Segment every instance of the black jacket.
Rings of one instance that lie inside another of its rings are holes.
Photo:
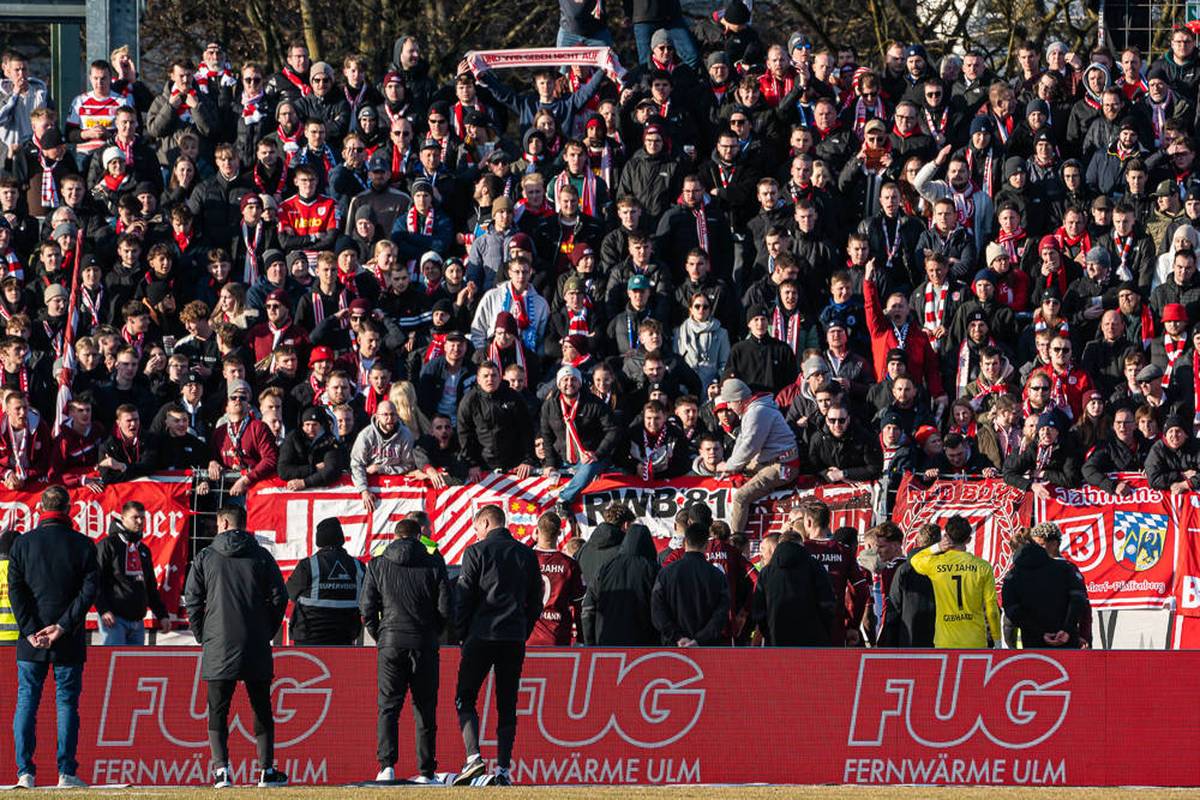
[[[286,583],[289,599],[294,603],[289,631],[292,641],[298,645],[354,645],[362,629],[358,608],[364,571],[362,562],[348,554],[343,547],[320,547],[313,555],[298,562]]]
[[[836,467],[844,473],[847,480],[874,480],[881,474],[882,454],[877,438],[861,426],[854,425],[840,438],[834,436],[827,426],[823,427],[810,438],[808,453],[810,469],[818,473]]]
[[[598,580],[598,576],[603,567],[620,555],[624,539],[628,534],[610,523],[600,522],[593,531],[591,535],[578,552],[577,559],[585,585],[590,586]]]
[[[1042,481],[1065,488],[1075,488],[1081,485],[1082,477],[1079,459],[1065,439],[1060,439],[1050,456],[1044,469]],[[1003,466],[1003,476],[1006,483],[1019,489],[1028,491],[1033,482],[1031,476],[1036,467],[1037,445],[1030,445],[1025,451],[1012,453]]]
[[[1051,557],[1044,548],[1033,542],[1022,547],[1016,555],[1002,587],[1002,598],[1005,615],[1021,631],[1022,645],[1025,649],[1053,647],[1079,648],[1079,624],[1091,611],[1085,584],[1078,568],[1064,559]],[[1050,645],[1045,642],[1043,634],[1064,631],[1071,636],[1066,644]]]
[[[651,617],[651,598],[659,568],[656,552],[649,529],[640,523],[631,526],[620,546],[619,553],[600,568],[593,581],[589,582],[582,606],[582,630],[584,642],[589,645],[631,647],[653,647],[660,642]]]
[[[793,382],[798,374],[796,355],[787,344],[767,334],[761,339],[750,336],[732,345],[724,378],[736,377],[744,381],[754,391],[767,391],[775,393]]]
[[[49,662],[62,665],[77,665],[86,661],[86,636],[84,624],[87,613],[97,596],[99,577],[96,548],[88,537],[74,530],[66,514],[52,516],[44,515],[38,527],[18,537],[12,546],[8,568],[9,598],[20,631],[15,654],[18,661]],[[49,649],[34,648],[26,638],[52,624],[59,624],[67,632]]]
[[[837,605],[827,570],[801,544],[783,541],[778,546],[770,562],[760,573],[753,599],[753,618],[767,645],[802,647],[828,646],[835,612]]]
[[[141,621],[149,607],[158,619],[168,618],[168,613],[161,599],[154,571],[154,562],[149,549],[142,540],[142,534],[128,531],[117,518],[110,522],[108,536],[97,544],[97,559],[100,579],[94,605],[98,614],[109,612],[126,621]],[[127,574],[127,550],[132,547],[137,550],[141,571],[135,574]]]
[[[909,559],[898,566],[894,574],[889,594],[885,601],[884,626],[878,638],[878,645],[882,647],[932,647],[935,622],[935,603],[932,586],[929,578],[914,571]]]
[[[490,530],[484,540],[474,543],[464,551],[458,583],[458,606],[456,610],[456,628],[464,643],[469,639],[504,642],[526,642],[543,608],[543,587],[540,566],[532,549],[516,541],[505,527]]]
[[[681,558],[669,565],[660,572],[652,591],[652,619],[665,645],[676,646],[679,640],[686,637],[694,640],[701,645],[715,645],[722,641],[722,632],[728,621],[730,601],[727,579],[721,570],[709,564],[703,552],[687,551]]]
[[[524,400],[507,383],[501,382],[496,391],[490,394],[483,392],[478,383],[465,394],[457,412],[458,432],[462,455],[468,466],[508,471],[523,463],[536,465],[536,458],[533,452],[534,433],[532,420]]]
[[[445,564],[440,556],[430,554],[420,542],[414,539],[397,539],[387,546],[383,554],[370,560],[360,598],[360,610],[367,629],[382,649],[421,649],[436,648],[441,634],[451,616],[451,592]]]
[[[192,630],[203,648],[202,680],[268,680],[273,677],[272,642],[283,620],[288,600],[286,586],[274,557],[247,532],[235,529],[220,533],[196,556],[185,585],[184,600]]]
[[[1098,442],[1088,455],[1082,466],[1082,475],[1085,483],[1111,493],[1116,489],[1117,480],[1111,477],[1112,473],[1138,472],[1143,469],[1152,444],[1136,433],[1136,446],[1132,449],[1113,436]]]
[[[332,435],[323,432],[313,441],[300,429],[295,429],[287,435],[279,451],[278,462],[278,475],[282,480],[303,479],[306,487],[326,486],[334,482],[347,471],[349,461],[345,446]]]
[[[593,453],[598,461],[611,461],[622,435],[613,417],[612,410],[589,392],[581,390],[577,398],[578,406],[574,421],[582,446]],[[566,460],[567,450],[566,428],[560,402],[560,391],[554,390],[547,395],[541,410],[541,434],[544,440],[544,466],[557,467]]]
[[[1188,439],[1180,448],[1172,450],[1163,440],[1155,442],[1150,449],[1145,462],[1145,474],[1150,488],[1164,491],[1169,490],[1172,483],[1184,480],[1183,473],[1188,470],[1200,470],[1200,440]],[[1200,474],[1187,481],[1193,491],[1200,489]]]

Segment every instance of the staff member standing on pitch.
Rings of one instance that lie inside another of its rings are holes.
[[[978,649],[1000,645],[1001,631],[993,567],[985,560],[965,551],[973,533],[969,524],[962,516],[953,516],[945,523],[942,540],[912,555],[910,562],[914,571],[929,578],[932,583],[936,607],[934,633],[935,648]]]
[[[185,585],[185,604],[192,629],[202,648],[202,677],[207,683],[208,729],[216,789],[231,786],[228,747],[228,716],[230,703],[238,681],[243,682],[252,708],[258,762],[261,768],[259,787],[267,788],[285,785],[288,777],[274,767],[274,726],[270,698],[273,664],[271,644],[283,621],[288,598],[285,584],[276,561],[244,528],[246,519],[244,507],[224,506],[216,515],[217,534],[211,545],[197,554]]]
[[[462,644],[455,702],[468,759],[453,783],[457,785],[511,785],[510,764],[517,723],[516,704],[526,642],[543,608],[543,587],[537,558],[531,549],[515,540],[505,526],[505,513],[496,505],[486,505],[475,514],[473,525],[478,541],[464,551],[459,579],[459,602],[456,622]],[[493,776],[485,776],[486,767],[480,755],[479,740],[478,694],[488,674],[494,667],[497,714],[497,770]]]
[[[439,685],[439,637],[450,615],[450,590],[445,564],[441,557],[430,553],[420,540],[421,528],[416,521],[405,519],[396,525],[394,541],[368,565],[360,599],[360,609],[368,631],[377,643],[378,718],[377,731],[377,756],[380,769],[375,781],[386,782],[395,780],[394,766],[398,757],[398,720],[406,692],[411,690],[419,772],[418,783],[436,783],[437,696]]]

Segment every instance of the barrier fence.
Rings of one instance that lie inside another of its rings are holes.
[[[228,500],[246,503],[249,528],[275,556],[286,573],[312,552],[315,522],[331,516],[342,520],[350,553],[365,559],[391,540],[394,523],[413,510],[430,514],[434,535],[449,565],[457,564],[473,537],[471,519],[476,509],[491,502],[504,506],[514,535],[531,542],[538,516],[554,504],[554,479],[489,473],[476,483],[435,489],[424,483],[386,476],[372,477],[375,510],[368,511],[350,481],[319,489],[288,491],[281,480],[264,481],[236,500],[226,495],[234,475],[212,482],[184,473],[172,473],[111,485],[98,494],[84,488],[72,490],[72,514],[79,528],[98,540],[108,531],[108,521],[128,499],[141,500],[148,508],[147,540],[169,608],[175,611],[189,558],[212,538],[214,510]],[[994,564],[1001,581],[1012,560],[1009,538],[1017,528],[1050,519],[1064,528],[1063,555],[1079,567],[1085,578],[1094,609],[1111,610],[1153,609],[1175,614],[1171,642],[1176,647],[1200,647],[1200,493],[1171,494],[1149,489],[1141,477],[1130,477],[1131,492],[1119,497],[1091,487],[1076,490],[1056,489],[1042,500],[997,480],[943,480],[927,485],[907,477],[900,487],[892,516],[911,538],[923,522],[943,523],[950,515],[964,515],[976,530],[971,549]],[[651,482],[624,475],[606,475],[592,484],[576,501],[572,514],[577,528],[585,538],[601,520],[600,511],[611,499],[627,503],[651,530],[660,549],[667,545],[676,512],[689,502],[705,502],[722,519],[730,506],[735,483],[697,477]],[[818,484],[804,484],[774,493],[753,507],[748,526],[754,548],[763,535],[781,530],[790,510],[813,496],[831,505],[834,527],[847,525],[862,531],[876,522],[879,487],[873,483]],[[37,522],[36,492],[0,490],[0,526],[26,529]]]
[[[1200,760],[1194,759],[1192,736],[1200,727],[1200,703],[1190,678],[1200,666],[1200,653],[820,650],[752,649],[625,650],[532,648],[527,655],[521,683],[513,776],[517,782],[544,784],[842,783],[863,784],[1127,785],[1190,786],[1200,785]],[[170,648],[91,648],[84,676],[78,774],[93,784],[196,785],[208,782],[209,758],[198,650]],[[298,784],[370,781],[375,773],[375,654],[367,648],[276,649],[272,705],[276,719],[277,762]],[[459,651],[446,647],[441,654],[438,753],[441,770],[455,770],[464,757],[452,700]],[[246,783],[256,767],[250,711],[240,690],[232,709],[231,764],[235,782]],[[39,717],[37,765],[40,776],[55,775],[53,701],[47,691]],[[401,719],[398,776],[415,774],[411,716],[407,708]],[[482,694],[483,756],[495,756],[495,721],[490,682]],[[0,692],[0,719],[11,720],[15,691]],[[14,663],[0,659],[0,685],[15,686]],[[0,773],[13,774],[12,748],[0,746]],[[747,675],[777,677],[756,683],[759,691],[747,693]]]

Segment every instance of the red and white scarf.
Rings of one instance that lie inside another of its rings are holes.
[[[853,129],[856,136],[860,141],[864,138],[865,124],[872,119],[883,119],[886,113],[882,98],[877,95],[873,105],[867,106],[860,94],[855,101]]]
[[[312,94],[312,87],[308,84],[288,66],[284,66],[281,70],[283,77],[297,89],[302,96],[306,97]]]
[[[1162,378],[1162,385],[1164,389],[1168,388],[1177,363],[1187,346],[1188,340],[1186,335],[1178,338],[1174,337],[1168,333],[1164,333],[1163,344],[1167,360],[1167,365]]]
[[[1119,235],[1115,231],[1112,235],[1113,244],[1118,257],[1118,264],[1116,272],[1117,276],[1123,281],[1133,280],[1132,272],[1127,262],[1134,242],[1134,236],[1131,232],[1128,236],[1123,237]]]
[[[424,353],[422,363],[428,363],[435,358],[442,356],[444,353],[444,348],[447,332],[433,332],[431,335],[431,340]]]
[[[578,395],[573,401],[568,402],[567,398],[560,393],[559,402],[564,424],[566,455],[567,462],[571,464],[577,464],[582,462],[585,455],[589,456],[593,455],[583,445],[575,424],[575,419],[580,403]]]
[[[314,319],[314,327],[324,321],[326,314],[324,304],[324,296],[319,288],[311,294]],[[338,292],[337,299],[339,312],[348,308],[348,301],[346,292],[344,289]],[[348,327],[348,318],[342,317],[342,328]]]
[[[994,162],[993,150],[989,147],[986,153],[981,179],[978,183],[975,183],[974,177],[975,173],[974,169],[975,165],[975,151],[969,147],[965,151],[965,156],[972,179],[973,184],[977,190],[981,190],[986,194],[990,195],[993,190]]]
[[[247,127],[258,123],[263,119],[262,102],[265,96],[261,91],[258,94],[251,97],[243,96],[242,101],[241,117],[242,121]]]
[[[643,428],[643,462],[640,470],[642,479],[648,481],[654,479],[654,469],[653,460],[655,451],[661,449],[665,443],[668,431],[665,424],[652,441],[650,433]]]
[[[801,313],[798,309],[784,320],[784,311],[778,303],[773,310],[769,330],[770,336],[785,342],[794,353],[800,355],[799,340]]]
[[[1004,248],[1010,259],[1015,264],[1019,263],[1027,245],[1027,234],[1023,227],[1018,226],[1010,232],[1001,230],[997,236],[996,242]]]
[[[936,330],[945,326],[945,316],[949,286],[948,282],[935,289],[931,283],[927,281],[925,286],[923,310],[923,328],[931,337]]]
[[[54,174],[55,168],[61,163],[61,159],[50,161],[41,147],[35,141],[34,147],[42,172],[41,179],[40,202],[44,209],[52,209],[61,204],[57,180]]]
[[[257,250],[263,225],[260,221],[255,227],[251,238],[248,225],[242,221],[241,226],[241,233],[246,249],[244,264],[243,285],[248,286],[253,286],[259,278],[259,256]]]
[[[23,481],[28,477],[28,470],[30,463],[30,453],[34,436],[34,427],[27,423],[26,428],[19,433],[11,427],[6,415],[3,420],[3,432],[9,446],[11,466],[16,477]]]
[[[197,92],[194,87],[189,87],[185,92],[173,85],[170,92],[170,99],[173,100],[181,95],[185,96],[175,109],[175,115],[181,122],[188,123],[192,122],[192,118],[191,109],[187,102],[188,97],[199,101]]]

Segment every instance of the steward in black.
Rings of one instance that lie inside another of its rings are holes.
[[[360,594],[365,569],[362,562],[347,553],[343,546],[345,538],[338,518],[328,518],[317,524],[315,534],[316,553],[298,563],[287,582],[288,597],[294,603],[289,633],[296,645],[355,645],[362,628],[359,612]]]
[[[803,545],[786,540],[778,545],[769,563],[760,574],[753,600],[753,618],[768,646],[816,647],[829,645],[836,604],[828,573]]]
[[[695,523],[687,529],[685,551],[681,558],[664,568],[659,574],[652,592],[652,620],[667,646],[684,646],[689,642],[696,645],[716,645],[726,640],[721,635],[728,621],[730,599],[727,579],[720,569],[708,563],[704,552],[709,538],[707,527]]]
[[[589,645],[639,647],[657,645],[659,639],[651,617],[651,598],[659,568],[656,552],[649,529],[641,524],[631,525],[620,544],[619,553],[600,568],[594,580],[588,584],[582,607],[582,630],[584,642]]]
[[[1002,597],[1005,614],[1021,632],[1022,647],[1026,649],[1041,648],[1079,648],[1080,621],[1091,612],[1086,587],[1078,569],[1068,561],[1053,557],[1036,541],[1023,546],[1018,552],[1002,586]],[[1044,635],[1064,632],[1069,635],[1065,642],[1046,642]],[[1030,532],[1036,536],[1039,529],[1052,527],[1039,525]]]

